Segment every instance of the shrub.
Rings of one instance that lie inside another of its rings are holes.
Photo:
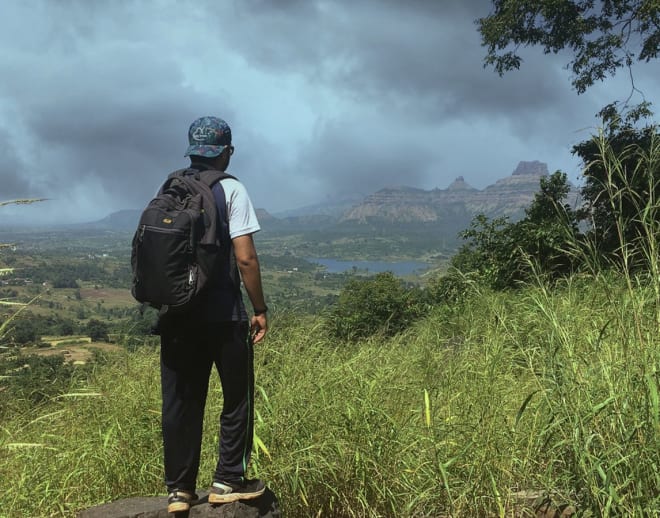
[[[38,404],[62,393],[68,389],[76,371],[73,366],[66,362],[63,355],[41,356],[32,355],[24,357],[12,357],[0,361],[0,374],[4,379],[5,390],[1,393],[4,398],[3,410],[10,410],[13,405],[19,405],[23,402],[29,404]]]
[[[521,221],[510,223],[507,218],[488,219],[484,214],[475,217],[469,228],[460,234],[467,242],[452,260],[451,265],[462,272],[475,272],[493,289],[513,288],[521,282],[531,281],[538,273],[553,281],[570,275],[577,268],[573,251],[578,238],[577,215],[564,201],[569,191],[566,175],[558,171],[552,175],[540,180],[540,189]]]
[[[445,275],[434,278],[428,283],[427,290],[427,299],[430,305],[445,304],[454,305],[463,303],[469,295],[471,282],[470,275],[465,275],[455,268],[451,268]]]
[[[660,210],[660,133],[657,126],[650,126],[636,130],[629,121],[620,126],[609,127],[607,132],[574,147],[574,152],[583,160],[585,181],[582,191],[585,204],[579,215],[590,227],[586,235],[586,241],[591,252],[591,257],[597,259],[600,267],[613,265],[634,270],[652,270],[649,260],[657,256],[656,252],[647,248],[657,243],[658,229],[658,214]]]
[[[378,333],[388,336],[394,335],[409,326],[411,322],[419,316],[422,310],[422,301],[419,289],[409,288],[391,272],[384,272],[368,278],[350,280],[342,290],[331,314],[329,321],[330,332],[334,337],[342,339],[353,339],[365,337]]]
[[[107,324],[96,319],[91,319],[88,323],[86,327],[87,332],[92,342],[105,341],[107,342],[109,340],[108,333],[108,328]]]
[[[38,336],[36,328],[31,320],[23,319],[16,319],[7,333],[6,337],[8,341],[16,345],[25,345],[36,342]]]

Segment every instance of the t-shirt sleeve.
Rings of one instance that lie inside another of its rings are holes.
[[[246,189],[239,181],[232,179],[223,179],[222,184],[226,198],[229,230],[230,238],[233,239],[245,235],[254,233],[260,230],[260,226],[253,206]]]

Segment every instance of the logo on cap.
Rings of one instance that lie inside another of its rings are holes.
[[[194,130],[190,138],[196,142],[204,143],[205,141],[213,139],[215,134],[214,130],[209,127],[198,127],[194,129]]]

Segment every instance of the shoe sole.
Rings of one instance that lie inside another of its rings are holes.
[[[265,487],[263,489],[257,492],[247,493],[231,493],[223,495],[215,494],[213,493],[209,494],[208,501],[211,504],[216,504],[229,503],[241,500],[248,500],[257,498],[263,495],[265,491]]]
[[[175,503],[169,504],[167,509],[168,513],[175,513],[179,512],[188,511],[190,508],[190,504],[185,502],[179,502]]]

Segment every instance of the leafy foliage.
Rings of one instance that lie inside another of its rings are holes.
[[[93,342],[104,341],[108,341],[108,326],[106,323],[96,319],[90,319],[86,327],[86,331],[90,337]]]
[[[640,240],[648,243],[648,233],[657,220],[660,201],[660,134],[655,126],[647,126],[640,129],[636,128],[628,121],[619,126],[610,126],[607,133],[576,145],[573,150],[582,160],[585,166],[585,184],[582,190],[585,207],[580,213],[580,218],[588,223],[591,229],[587,237],[595,247],[595,255],[603,260],[620,262],[626,253],[633,264],[644,262],[643,258],[630,256],[641,251]]]
[[[648,61],[657,58],[660,47],[660,3],[656,0],[554,0],[493,0],[494,13],[477,21],[483,44],[488,49],[484,64],[494,66],[495,70],[500,74],[520,67],[522,60],[517,51],[520,46],[540,45],[546,53],[557,53],[564,49],[569,49],[574,53],[569,65],[574,75],[572,83],[578,93],[583,93],[590,86],[615,72],[622,67],[629,67],[636,61]]]
[[[30,320],[22,319],[17,319],[11,329],[7,334],[7,337],[10,342],[17,345],[23,345],[35,342],[38,336],[35,328]]]
[[[73,365],[66,362],[63,355],[39,356],[34,355],[25,357],[15,357],[0,360],[0,374],[5,380],[3,386],[7,388],[0,393],[1,399],[6,405],[11,406],[14,399],[24,400],[32,404],[36,404],[58,395],[68,390],[76,371]]]
[[[3,341],[15,345],[24,345],[37,342],[39,338],[44,335],[71,335],[78,332],[78,326],[73,320],[56,315],[52,315],[46,316],[35,314],[27,310],[11,321],[6,327]]]
[[[658,173],[660,158],[659,132],[654,124],[639,129],[639,121],[652,115],[647,101],[630,108],[625,101],[620,114],[617,101],[606,106],[600,112],[605,129],[599,136],[576,145],[573,151],[583,160],[585,179],[582,195],[585,205],[576,215],[567,213],[568,219],[536,229],[504,225],[500,230],[485,226],[485,221],[478,221],[463,236],[473,239],[472,249],[463,249],[464,253],[472,252],[471,260],[480,259],[473,254],[480,251],[497,268],[492,285],[509,285],[515,279],[519,260],[507,259],[503,250],[523,239],[522,250],[530,243],[523,240],[536,232],[540,243],[549,243],[549,249],[537,248],[541,271],[555,270],[561,273],[577,261],[592,269],[615,267],[628,273],[639,269],[655,273],[657,265],[660,210]],[[546,54],[569,49],[573,54],[569,65],[573,72],[573,85],[579,94],[623,67],[631,68],[634,63],[656,59],[660,50],[660,2],[656,0],[518,0],[493,0],[494,12],[478,21],[483,45],[487,47],[485,65],[492,65],[499,74],[521,67],[522,59],[517,53],[520,46],[541,46]],[[573,216],[588,228],[585,235],[576,234]],[[562,244],[572,245],[561,236],[562,225],[568,236],[574,235],[572,253]],[[495,242],[488,247],[478,240],[491,234],[496,236]],[[551,265],[543,264],[543,259],[549,252]]]
[[[386,336],[391,336],[405,329],[421,312],[421,301],[419,289],[407,288],[402,281],[389,272],[384,272],[368,278],[350,280],[342,290],[329,318],[329,325],[332,335],[341,339],[351,339],[367,337],[376,333],[381,333]]]
[[[451,267],[445,275],[438,276],[430,280],[427,286],[425,299],[432,305],[445,304],[451,306],[459,306],[465,302],[471,293],[471,288],[472,280],[469,275],[465,275],[457,268]]]
[[[501,289],[515,286],[519,282],[529,280],[538,272],[553,280],[570,274],[575,266],[571,251],[577,232],[577,213],[564,201],[569,191],[566,175],[558,171],[548,177],[541,177],[539,190],[522,220],[511,224],[506,217],[489,220],[484,214],[474,218],[469,229],[462,232],[461,236],[468,241],[452,260],[452,266],[463,272],[478,272],[485,282],[493,288]]]
[[[452,258],[451,266],[463,272],[477,272],[482,280],[488,285],[497,288],[502,288],[512,283],[511,275],[515,268],[510,263],[512,255],[511,251],[515,249],[516,244],[511,234],[512,226],[505,217],[490,219],[481,213],[473,219],[469,228],[459,234],[468,242],[459,249],[457,254]]]

